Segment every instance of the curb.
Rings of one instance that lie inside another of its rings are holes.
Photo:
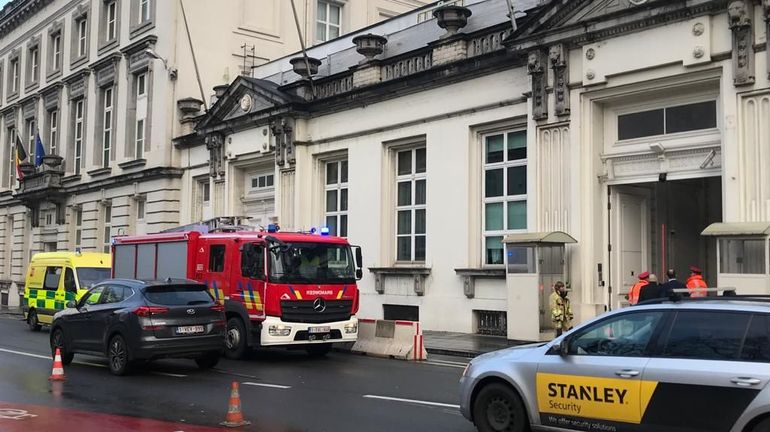
[[[468,351],[462,350],[457,350],[440,348],[436,348],[426,347],[426,351],[430,354],[450,356],[467,358],[471,359],[483,354],[485,353],[483,352]]]

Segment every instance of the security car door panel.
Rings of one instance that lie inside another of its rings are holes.
[[[93,334],[92,327],[94,316],[102,297],[105,286],[102,285],[94,288],[84,295],[84,301],[77,314],[73,315],[72,322],[74,343],[78,348],[91,351],[97,351],[96,343]]]
[[[664,313],[657,311],[638,311],[609,317],[587,328],[579,330],[567,337],[568,353],[563,355],[556,349],[550,350],[540,362],[536,378],[537,397],[540,420],[543,425],[579,431],[613,430],[619,431],[637,431],[651,391],[651,384],[641,379],[649,359],[647,348],[664,318]]]
[[[770,380],[770,339],[770,319],[765,315],[744,312],[698,311],[677,311],[671,328],[661,342],[660,349],[649,362],[644,374],[643,380],[657,383],[647,411],[643,417],[643,424],[657,431],[726,431],[731,429],[740,416]]]
[[[94,350],[102,350],[104,346],[105,333],[111,325],[115,315],[115,311],[121,308],[121,304],[124,296],[123,291],[123,287],[118,285],[107,285],[102,295],[100,303],[94,306],[92,310],[92,317],[88,323],[88,335],[87,340]]]

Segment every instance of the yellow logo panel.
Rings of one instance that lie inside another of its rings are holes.
[[[536,380],[538,405],[540,413],[546,413],[630,423],[639,424],[657,384],[656,382],[647,382],[635,380],[538,373]]]

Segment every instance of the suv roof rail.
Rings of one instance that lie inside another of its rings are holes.
[[[722,294],[721,296],[710,296],[693,298],[691,297],[685,297],[676,292],[670,296],[647,300],[637,304],[639,305],[648,305],[659,304],[667,302],[677,303],[682,302],[698,302],[719,301],[742,300],[766,303],[770,303],[770,294],[745,294],[739,295],[734,293],[734,290],[730,289],[724,291],[725,293],[730,292],[734,294]]]

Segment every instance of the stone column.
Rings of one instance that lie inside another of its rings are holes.
[[[766,26],[766,51],[767,65],[766,64],[767,69],[768,79],[770,79],[770,0],[763,0],[764,15]]]
[[[753,2],[748,0],[730,0],[728,7],[729,26],[732,32],[732,60],[735,86],[752,85],[755,81],[754,58],[754,48],[753,50],[754,37],[752,25],[753,9]]]

